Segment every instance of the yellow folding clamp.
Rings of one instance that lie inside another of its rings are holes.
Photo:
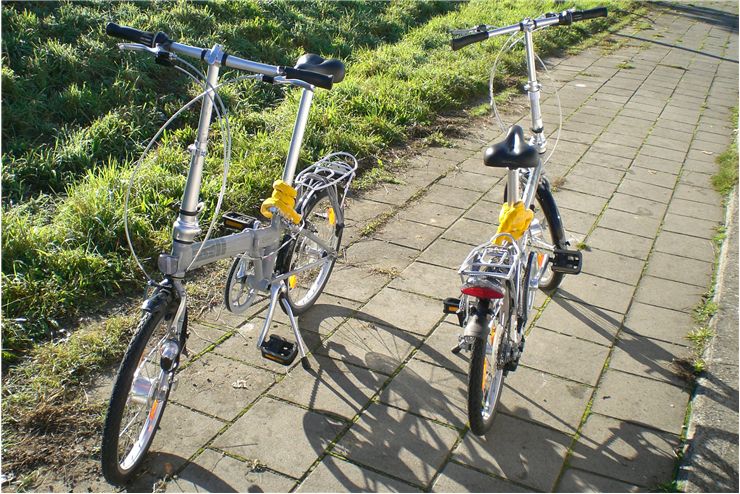
[[[272,218],[272,212],[269,210],[273,207],[277,208],[281,215],[287,218],[295,224],[300,223],[302,216],[295,211],[295,202],[297,195],[297,190],[281,180],[276,180],[273,185],[273,192],[270,198],[266,199],[262,204],[260,211],[267,219]]]
[[[534,216],[534,212],[530,208],[525,208],[522,201],[518,201],[512,206],[507,203],[503,204],[499,217],[499,226],[497,230],[497,234],[504,233],[510,235],[517,241],[529,227]],[[508,237],[503,236],[496,238],[495,245],[503,245],[508,239]]]

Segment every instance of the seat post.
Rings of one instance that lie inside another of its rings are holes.
[[[507,203],[512,207],[519,199],[519,169],[507,169]]]
[[[313,90],[304,87],[302,94],[290,144],[288,155],[286,159],[285,167],[282,179],[285,183],[292,186],[293,180],[297,165],[299,155],[308,118],[313,96]]]

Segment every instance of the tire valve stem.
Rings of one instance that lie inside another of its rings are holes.
[[[171,371],[174,369],[178,354],[179,354],[179,345],[175,341],[170,339],[163,343],[160,349],[160,365],[163,370],[167,371]]]

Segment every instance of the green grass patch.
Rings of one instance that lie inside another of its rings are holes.
[[[734,138],[731,146],[720,155],[718,156],[716,161],[719,166],[719,170],[712,178],[712,183],[715,189],[720,193],[726,196],[738,183],[738,165],[739,161],[738,152],[738,141],[737,137],[738,129],[738,106],[733,109]]]
[[[374,166],[380,153],[431,126],[438,113],[458,108],[486,92],[489,69],[502,38],[451,52],[449,29],[486,23],[504,25],[541,12],[566,8],[570,4],[498,2],[460,4],[407,2],[316,3],[248,2],[150,4],[136,3],[3,3],[3,90],[3,187],[6,194],[3,206],[2,269],[3,301],[3,354],[8,359],[16,358],[113,294],[130,291],[140,279],[128,254],[123,227],[123,198],[127,181],[144,139],[195,90],[184,77],[145,58],[117,52],[114,41],[102,35],[103,24],[110,19],[144,29],[168,31],[175,39],[202,46],[221,41],[229,51],[268,63],[289,64],[306,50],[345,59],[348,69],[347,79],[330,92],[318,91],[306,134],[300,165],[305,166],[330,151],[344,150],[358,155],[365,170]],[[289,140],[299,92],[245,81],[222,91],[230,110],[234,137],[229,190],[223,208],[252,213],[280,172]],[[129,216],[137,252],[151,261],[166,248],[174,211],[183,190],[188,146],[193,141],[198,111],[191,111],[171,128],[145,163]],[[568,49],[594,34],[629,19],[600,19],[536,33],[535,42],[541,56]],[[219,130],[216,125],[207,161],[201,197],[206,204],[201,223],[209,223],[220,182]],[[524,74],[522,50],[515,50],[499,62],[504,74]],[[503,77],[495,91],[508,90]],[[578,4],[583,9],[601,2],[592,1]],[[627,6],[626,2],[609,1],[608,5]]]

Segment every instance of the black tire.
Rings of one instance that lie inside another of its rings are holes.
[[[535,218],[537,218],[545,231],[549,234],[549,238],[544,239],[549,243],[561,249],[567,248],[567,241],[561,218],[547,179],[542,177],[535,196],[536,205],[531,206],[535,213]],[[539,283],[539,289],[549,293],[554,292],[562,282],[565,274],[555,272],[548,268]],[[504,203],[507,199],[507,187],[504,190]]]
[[[326,213],[326,219],[322,208],[326,206],[336,209],[340,206],[332,199],[327,190],[323,189],[310,196],[303,205],[299,202],[298,209],[306,221],[310,222],[317,229],[320,222],[324,231],[322,237],[326,240],[331,240],[334,248],[338,253],[341,243],[343,225],[338,224],[335,213]],[[333,259],[319,269],[315,278],[311,275],[315,270],[305,271],[294,287],[289,286],[284,296],[295,315],[299,315],[307,311],[316,301],[321,294],[332,272],[336,259]],[[292,241],[282,249],[279,255],[277,265],[282,273],[289,272],[299,262],[301,251],[309,240],[304,237],[300,237]],[[332,226],[329,217],[334,214],[334,221]],[[306,291],[305,296],[301,296],[302,290]],[[309,285],[308,289],[304,285]]]
[[[496,393],[489,413],[484,413],[484,402],[487,394],[484,390],[490,378],[487,371],[491,366],[491,362],[495,362],[495,356],[486,361],[486,346],[495,335],[490,333],[487,324],[488,301],[479,301],[477,305],[474,323],[483,327],[482,337],[476,338],[473,344],[468,376],[468,402],[467,406],[470,428],[473,433],[480,436],[484,435],[491,427],[493,423],[497,406],[503,386],[503,369],[498,372],[500,380],[494,384],[497,389],[490,389]]]
[[[557,247],[563,249],[567,247],[567,241],[558,209],[549,187],[549,184],[539,186],[537,192],[535,199],[538,206],[535,210],[535,217],[537,217],[544,230],[549,233],[550,238],[545,240]],[[551,267],[548,267],[539,282],[539,288],[545,292],[552,293],[559,287],[563,280],[565,274],[552,271]],[[537,208],[541,214],[538,216]]]
[[[129,399],[135,374],[138,368],[144,365],[145,355],[153,356],[156,346],[165,333],[164,328],[173,317],[177,304],[164,299],[154,303],[152,309],[144,312],[137,328],[136,333],[127,350],[119,369],[113,389],[104,425],[101,450],[102,471],[107,481],[115,485],[124,485],[131,481],[144,459],[153,440],[166,407],[172,383],[171,377],[166,381],[164,395],[153,403],[146,418],[150,422],[145,421],[140,431],[136,431],[140,441],[145,427],[148,432],[139,446],[131,459],[119,457],[119,442],[124,414],[128,405],[136,407]],[[184,347],[187,324],[187,310],[180,336],[180,351]],[[146,361],[147,365],[160,365],[159,357]],[[132,452],[136,444],[131,445]]]

